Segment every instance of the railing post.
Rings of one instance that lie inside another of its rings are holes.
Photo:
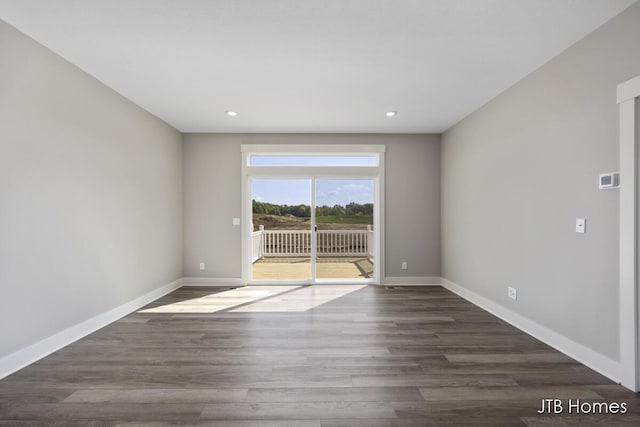
[[[259,254],[260,258],[264,258],[265,248],[265,242],[264,225],[259,225],[258,227],[260,234],[260,252]]]

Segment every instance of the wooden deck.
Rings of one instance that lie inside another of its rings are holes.
[[[253,264],[253,271],[252,278],[255,280],[303,280],[311,278],[311,265],[310,258],[264,258]],[[373,265],[372,261],[364,257],[334,257],[330,258],[320,258],[316,264],[317,278],[322,279],[367,279],[373,277]]]

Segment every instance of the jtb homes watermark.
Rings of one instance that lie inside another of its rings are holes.
[[[596,415],[600,414],[604,415],[613,414],[625,414],[628,412],[627,403],[609,402],[597,402],[574,400],[570,399],[565,401],[558,399],[542,399],[541,403],[541,407],[537,412],[540,414],[579,414]]]

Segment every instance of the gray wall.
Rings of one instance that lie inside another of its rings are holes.
[[[638,42],[640,38],[640,4],[637,4],[573,46],[446,132],[442,140],[442,231],[443,277],[496,302],[608,357],[618,360],[618,191],[597,189],[598,174],[618,170],[616,85],[640,73]],[[579,216],[587,219],[587,234],[575,234],[575,220]],[[508,284],[518,289],[517,303],[506,298]]]
[[[440,276],[440,138],[436,135],[332,135],[184,134],[183,139],[184,252],[184,276],[192,277],[241,278],[241,228],[232,225],[232,217],[241,217],[241,144],[386,144],[385,167],[385,202],[386,276],[397,277]],[[408,262],[408,270],[400,270],[402,260]],[[205,261],[206,271],[200,271],[198,264]]]
[[[182,277],[181,137],[178,132],[6,24],[0,21],[0,255],[0,357],[8,354],[122,304]]]

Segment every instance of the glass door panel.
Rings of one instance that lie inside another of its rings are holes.
[[[311,198],[311,179],[255,179],[250,180],[252,206],[251,265],[251,279],[255,281],[309,281],[313,280],[311,263],[312,249]]]
[[[315,190],[316,278],[320,279],[345,280],[372,279],[374,272],[374,233],[373,229],[374,211],[374,191],[375,181],[371,179],[315,179]]]

